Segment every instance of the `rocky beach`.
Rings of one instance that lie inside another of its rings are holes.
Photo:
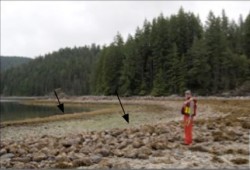
[[[250,122],[249,109],[250,99],[246,98],[241,99],[213,98],[198,98],[198,114],[194,121],[193,144],[190,146],[183,145],[183,125],[180,110],[182,102],[179,98],[175,100],[167,98],[141,98],[132,98],[122,99],[125,106],[129,111],[131,121],[129,125],[121,118],[119,105],[108,113],[95,115],[97,116],[88,120],[81,119],[80,113],[77,117],[71,117],[67,120],[62,120],[44,121],[33,123],[12,123],[1,127],[1,137],[0,162],[1,168],[29,169],[42,168],[65,168],[88,169],[138,169],[197,168],[249,168],[249,136]],[[118,103],[114,98],[75,98],[73,102],[84,103]],[[71,101],[74,99],[65,99],[64,102]],[[48,99],[41,102],[48,102]]]

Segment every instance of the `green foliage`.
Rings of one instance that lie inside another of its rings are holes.
[[[31,58],[23,57],[17,57],[11,56],[7,57],[5,56],[0,56],[0,62],[1,60],[0,65],[1,63],[0,67],[1,69],[0,71],[2,72],[6,70],[14,67],[19,66],[26,63],[30,62],[32,60]]]
[[[216,16],[210,11],[205,26],[201,24],[199,17],[190,12],[186,13],[182,7],[177,14],[169,17],[165,17],[161,14],[150,22],[145,20],[142,28],[137,27],[134,35],[129,35],[125,42],[122,36],[118,33],[111,44],[101,48],[95,45],[72,49],[66,48],[38,58],[23,66],[7,70],[1,76],[1,94],[8,95],[44,95],[50,93],[53,89],[61,87],[66,93],[74,95],[113,95],[117,89],[119,94],[127,96],[134,95],[151,95],[158,96],[174,94],[183,94],[184,89],[190,89],[200,95],[208,95],[221,93],[243,87],[246,92],[250,79],[250,13],[244,22],[241,16],[238,23],[229,20],[224,10],[221,16]]]

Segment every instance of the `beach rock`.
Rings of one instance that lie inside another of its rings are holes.
[[[150,159],[150,162],[154,164],[162,164],[160,163],[168,164],[172,164],[173,162],[169,157],[167,158],[163,157],[165,158],[156,158]]]
[[[212,162],[217,163],[223,163],[224,161],[220,158],[216,156],[212,156],[214,157],[211,159]]]
[[[132,146],[135,148],[139,148],[143,146],[144,144],[144,143],[137,139],[132,143]]]
[[[46,159],[47,158],[46,154],[45,154],[41,152],[37,152],[39,153],[34,153],[33,156],[32,160],[38,162],[39,162]]]
[[[15,168],[18,169],[24,169],[25,168],[25,164],[22,162],[15,162],[13,166],[14,170]]]
[[[144,134],[148,133],[150,134],[154,133],[155,129],[153,126],[149,125],[145,125],[141,127],[141,130]]]
[[[113,154],[118,157],[122,157],[124,154],[121,150],[117,149],[113,151]]]
[[[124,153],[124,157],[127,158],[136,158],[138,154],[137,150],[133,149],[134,150],[128,150]]]
[[[100,162],[102,160],[102,156],[100,155],[92,155],[90,158],[92,163],[93,162],[95,164]]]
[[[1,156],[7,153],[7,150],[4,148],[3,147],[0,151],[0,156]]]
[[[99,148],[95,150],[95,153],[102,155],[104,157],[106,157],[110,155],[110,150],[103,148],[99,149]]]
[[[15,161],[20,162],[27,163],[31,161],[31,158],[29,157],[18,157],[16,158],[12,158],[12,161]]]
[[[72,168],[73,167],[73,163],[69,162],[59,162],[55,164],[55,168],[65,169]]]
[[[89,147],[83,146],[84,147],[80,149],[79,153],[84,153],[82,154],[88,155],[92,152],[91,151]]]
[[[98,169],[107,169],[112,168],[113,164],[107,159],[103,159],[99,162],[98,167]]]
[[[124,132],[120,129],[113,129],[111,133],[112,136],[115,137],[116,137],[123,133]]]
[[[13,158],[15,155],[12,153],[8,153],[3,155],[0,157],[0,159],[4,159]]]
[[[155,141],[157,142],[152,142],[151,144],[151,148],[155,150],[162,150],[167,148],[167,145],[166,144],[162,142],[159,142]]]
[[[246,129],[250,129],[250,121],[246,121],[242,123],[242,127]]]
[[[206,152],[209,152],[209,150],[203,146],[199,145],[195,145],[197,146],[192,146],[188,148],[192,151]]]
[[[114,169],[132,169],[132,168],[129,164],[128,162],[115,162],[112,167]]]
[[[151,155],[152,153],[151,149],[147,148],[149,147],[144,146],[139,149],[138,150],[139,155],[140,154]]]
[[[138,153],[137,158],[142,159],[148,159],[149,157],[149,156],[143,153]]]
[[[58,162],[66,162],[70,160],[67,158],[66,152],[65,154],[64,152],[56,156],[55,160]]]
[[[238,148],[237,153],[240,154],[245,155],[249,155],[249,150],[239,149]]]
[[[74,167],[85,166],[89,166],[93,164],[92,160],[91,159],[87,157],[82,157],[84,158],[81,158],[73,160],[73,165]]]
[[[118,144],[117,148],[119,149],[123,149],[127,147],[127,141],[123,141],[122,143]]]
[[[160,150],[156,150],[152,152],[152,156],[155,157],[163,157],[164,155],[164,153]]]
[[[245,164],[246,164],[250,161],[248,159],[242,158],[234,158],[236,159],[232,159],[231,162],[233,162],[233,163],[238,165]]]

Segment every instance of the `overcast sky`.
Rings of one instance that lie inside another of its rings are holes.
[[[137,26],[141,27],[145,19],[150,21],[161,13],[168,17],[172,14],[176,14],[182,5],[185,11],[190,11],[199,14],[201,20],[204,24],[210,9],[217,15],[221,14],[222,9],[225,9],[227,16],[237,22],[240,14],[245,18],[250,11],[250,1],[224,1],[219,2],[213,1],[139,1],[135,2],[129,1],[72,1],[74,2],[66,1],[1,1],[1,55],[16,56],[24,56],[34,58],[65,47],[69,47],[89,45],[92,43],[101,44],[109,44],[117,33],[119,31],[126,40],[128,33],[133,35]]]

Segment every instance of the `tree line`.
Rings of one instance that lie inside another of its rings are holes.
[[[250,13],[244,21],[240,15],[239,21],[230,20],[223,9],[221,16],[216,16],[210,10],[205,25],[202,24],[199,17],[190,12],[185,12],[182,7],[177,14],[166,17],[162,14],[155,18],[150,22],[146,20],[141,28],[137,27],[134,35],[128,35],[126,40],[118,33],[111,44],[102,47],[95,45],[78,48],[66,48],[50,54],[38,58],[24,66],[7,70],[1,77],[2,81],[1,94],[8,95],[44,95],[56,88],[60,87],[67,93],[71,95],[113,95],[117,89],[120,94],[128,96],[133,95],[151,95],[158,96],[176,94],[182,94],[185,89],[192,89],[196,94],[203,95],[208,95],[221,93],[236,89],[246,84],[249,85],[250,77]]]

